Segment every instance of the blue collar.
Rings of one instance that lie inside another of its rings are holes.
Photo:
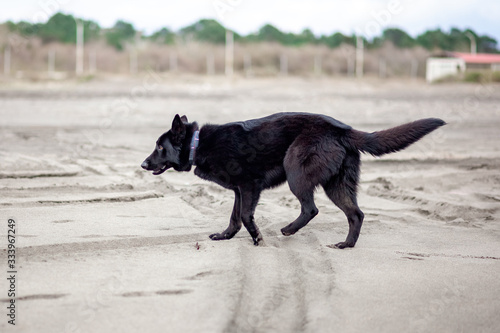
[[[192,165],[195,165],[194,161],[195,157],[196,149],[198,147],[199,143],[199,132],[198,130],[194,132],[191,142],[190,147],[189,159],[189,163]]]

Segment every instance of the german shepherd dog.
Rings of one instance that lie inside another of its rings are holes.
[[[287,182],[291,191],[301,203],[301,212],[297,219],[280,230],[284,236],[293,235],[319,213],[314,201],[315,187],[322,186],[328,196],[346,215],[350,227],[346,240],[334,245],[338,248],[354,247],[359,236],[364,216],[358,206],[356,197],[360,171],[360,152],[378,156],[402,150],[445,123],[442,119],[431,118],[419,120],[386,130],[369,133],[356,130],[347,125],[328,116],[304,113],[278,113],[263,118],[220,125],[205,125],[200,128],[196,122],[189,123],[186,116],[175,116],[170,130],[159,137],[153,152],[141,165],[143,169],[153,171],[153,175],[158,175],[171,168],[177,171],[188,171],[196,165],[194,173],[203,179],[214,182],[234,192],[235,199],[229,225],[226,230],[210,235],[211,240],[229,240],[240,230],[243,223],[253,239],[255,245],[262,241],[263,237],[255,223],[254,214],[261,192]]]

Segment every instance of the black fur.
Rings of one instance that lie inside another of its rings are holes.
[[[317,186],[322,186],[328,196],[346,215],[349,223],[349,231],[346,240],[337,244],[337,248],[353,247],[358,239],[364,215],[357,205],[356,197],[360,163],[360,151],[378,156],[403,149],[445,123],[439,119],[424,119],[382,131],[371,133],[358,131],[328,116],[303,113],[279,113],[264,118],[218,125],[205,125],[200,129],[199,142],[194,161],[196,175],[234,191],[235,201],[228,228],[220,233],[213,234],[209,237],[214,240],[230,239],[238,232],[243,224],[251,235],[256,246],[263,238],[254,220],[254,213],[261,191],[288,182],[291,191],[301,203],[301,212],[298,218],[281,230],[284,236],[293,235],[319,213],[314,203],[314,191]],[[153,174],[160,174],[171,167],[178,171],[190,171],[189,155],[191,138],[198,127],[197,122],[189,123],[185,116],[176,115],[171,129],[158,138],[155,150],[141,165],[145,170],[154,170]]]

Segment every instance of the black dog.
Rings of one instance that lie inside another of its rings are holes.
[[[300,200],[301,212],[297,219],[281,230],[284,236],[293,235],[319,213],[313,199],[315,188],[321,185],[330,199],[346,214],[350,226],[346,240],[335,245],[339,248],[353,247],[358,239],[364,216],[358,206],[356,197],[360,163],[360,151],[377,156],[401,150],[446,123],[440,119],[424,119],[382,131],[368,133],[356,130],[328,116],[303,113],[279,113],[263,118],[220,125],[206,125],[199,129],[197,122],[189,123],[186,116],[175,115],[171,130],[161,135],[152,154],[140,166],[157,176],[172,167],[177,171],[188,171],[195,165],[195,175],[234,191],[235,201],[228,228],[222,232],[210,235],[211,240],[231,239],[240,229],[242,222],[252,237],[256,246],[263,238],[254,220],[254,212],[262,190],[275,187],[287,181],[292,192]]]

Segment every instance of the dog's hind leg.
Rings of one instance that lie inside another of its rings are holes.
[[[287,175],[287,181],[291,191],[298,199],[301,205],[301,212],[297,219],[285,227],[281,229],[282,235],[289,236],[294,234],[308,223],[313,218],[318,214],[318,210],[314,202],[314,190],[317,184],[315,177],[310,177],[303,171],[307,168],[304,168],[299,159],[295,154],[294,149],[290,149],[285,160],[285,168]]]
[[[318,210],[314,202],[313,189],[306,192],[302,192],[296,193],[292,190],[299,200],[301,205],[301,212],[299,216],[296,220],[285,227],[281,229],[282,235],[289,236],[295,234],[298,230],[305,226],[308,222],[318,214]]]
[[[356,194],[357,192],[357,185],[359,178],[359,169],[360,161],[359,154],[350,152],[346,157],[338,175],[331,178],[323,187],[327,195],[345,214],[348,220],[349,226],[349,231],[346,240],[335,245],[338,248],[342,249],[348,247],[354,247],[359,236],[364,217],[363,213],[359,208],[357,204]]]
[[[338,170],[345,155],[345,150],[337,142],[334,138],[322,135],[317,138],[310,136],[298,137],[294,143],[290,146],[284,160],[284,166],[287,176],[287,181],[292,192],[298,199],[301,205],[301,212],[298,218],[293,222],[281,229],[282,234],[286,236],[293,235],[318,214],[318,210],[314,202],[314,189],[320,184],[331,178]]]
[[[213,240],[223,240],[230,239],[240,230],[242,225],[241,216],[241,194],[238,188],[234,189],[235,195],[235,199],[232,214],[230,219],[230,223],[226,230],[221,233],[215,233],[209,236]]]

